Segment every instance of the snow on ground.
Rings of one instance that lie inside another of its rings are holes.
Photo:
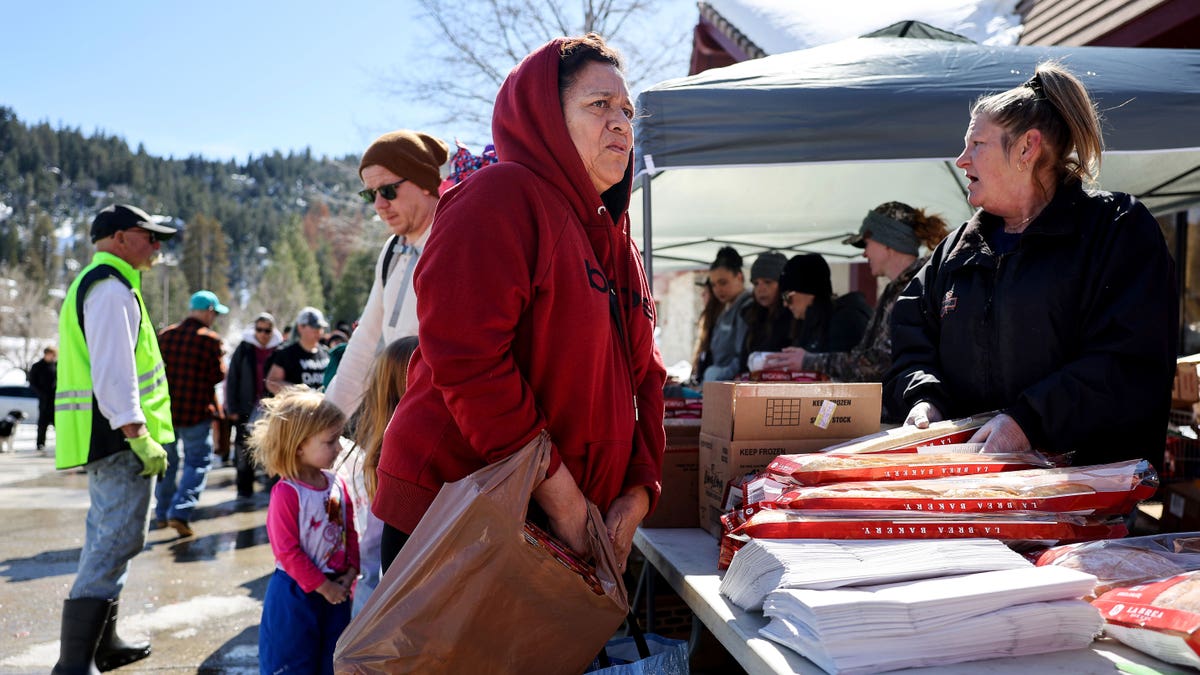
[[[132,640],[143,639],[155,632],[175,631],[176,633],[199,632],[206,622],[221,621],[245,612],[257,612],[261,606],[260,602],[244,596],[220,596],[206,595],[163,607],[151,612],[125,616],[126,612],[122,611],[121,631],[124,637]],[[15,667],[36,667],[55,663],[59,655],[60,642],[52,641],[32,645],[23,652],[3,660],[0,665]],[[257,648],[243,646],[227,656],[233,661],[257,657]],[[223,668],[222,672],[234,672]]]

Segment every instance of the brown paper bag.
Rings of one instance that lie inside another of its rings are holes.
[[[620,625],[628,610],[628,601],[598,507],[589,504],[589,528],[596,575],[589,581],[525,537],[524,524],[530,494],[545,474],[550,454],[549,437],[544,433],[513,456],[444,486],[358,616],[351,622],[337,643],[334,658],[337,673],[482,673],[561,674],[582,673]]]

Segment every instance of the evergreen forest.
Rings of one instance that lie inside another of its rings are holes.
[[[233,309],[221,332],[238,329],[260,311],[271,311],[283,326],[306,304],[323,309],[331,321],[355,321],[365,302],[373,276],[375,260],[388,232],[358,196],[357,156],[313,157],[310,151],[251,156],[242,161],[214,161],[197,155],[181,159],[150,156],[142,146],[133,149],[118,136],[19,120],[11,108],[0,107],[0,336],[54,339],[58,305],[75,273],[89,262],[94,251],[88,233],[94,213],[110,203],[130,203],[178,226],[182,233],[163,244],[161,263],[143,276],[143,294],[151,317],[160,328],[185,316],[189,294],[202,288],[212,290]]]

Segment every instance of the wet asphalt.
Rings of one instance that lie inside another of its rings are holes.
[[[267,495],[261,491],[248,500],[237,500],[232,466],[213,469],[192,525],[196,536],[182,539],[171,529],[149,531],[145,549],[133,561],[121,601],[119,629],[123,637],[149,639],[154,650],[150,658],[111,672],[257,673],[257,634],[262,600],[274,563],[265,531]],[[62,603],[74,578],[82,544],[88,499],[86,473],[55,471],[52,456],[40,457],[35,450],[35,426],[25,424],[18,428],[15,452],[0,454],[0,674],[49,673],[58,658]]]

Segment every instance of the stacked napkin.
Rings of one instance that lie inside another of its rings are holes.
[[[826,589],[918,579],[956,574],[1032,567],[1031,563],[998,540],[988,539],[891,540],[752,539],[738,551],[722,581],[720,591],[735,604],[747,610],[760,610],[767,594],[777,589]]]
[[[1062,567],[1047,575],[1051,567],[1027,567],[918,580],[886,585],[826,590],[785,588],[770,593],[764,603],[764,614],[772,621],[760,631],[763,636],[794,649],[830,673],[867,673],[904,668],[1086,648],[1104,625],[1098,610],[1078,598],[1090,592],[1096,580],[1094,576]]]

